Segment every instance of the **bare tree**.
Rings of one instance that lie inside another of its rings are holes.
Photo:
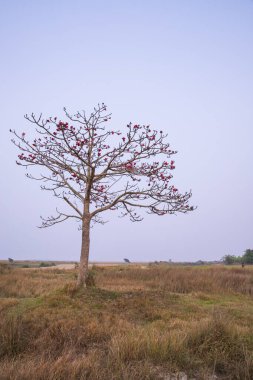
[[[171,150],[166,140],[167,135],[160,131],[153,130],[148,126],[129,123],[125,133],[105,128],[105,123],[110,121],[112,115],[107,113],[107,107],[103,104],[96,106],[89,116],[83,111],[71,116],[64,107],[66,122],[53,117],[44,120],[41,114],[38,118],[33,114],[24,116],[35,128],[36,138],[31,141],[27,138],[25,132],[21,133],[11,130],[15,137],[11,140],[21,151],[17,164],[28,168],[33,166],[40,167],[45,172],[37,177],[27,172],[27,178],[35,179],[43,182],[40,189],[52,192],[54,196],[61,199],[68,205],[70,212],[64,212],[56,209],[57,215],[42,219],[42,227],[49,227],[69,219],[74,219],[80,222],[80,226],[82,233],[82,242],[78,281],[78,285],[85,286],[87,277],[90,243],[90,231],[91,223],[105,223],[101,217],[102,212],[109,210],[119,210],[122,216],[128,215],[131,221],[142,221],[142,216],[135,211],[139,208],[160,216],[179,212],[186,213],[194,209],[187,204],[192,192],[180,193],[174,185],[169,185],[172,178],[171,171],[175,170],[175,162],[171,158],[178,152]]]

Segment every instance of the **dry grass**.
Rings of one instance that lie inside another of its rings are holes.
[[[144,270],[138,267],[136,268],[122,267],[115,270],[115,268],[107,269],[103,268],[104,272],[100,279],[101,282],[104,286],[114,288],[117,286],[123,289],[127,288],[131,281],[131,286],[137,288],[144,288],[165,290],[173,292],[184,293],[189,293],[195,291],[200,291],[216,293],[221,293],[232,292],[246,294],[253,294],[253,273],[251,268],[227,267],[223,266],[203,267],[193,267],[171,266],[157,267],[151,266]]]
[[[64,277],[65,282],[67,278],[69,279],[74,278],[72,273],[67,273],[58,269],[51,269],[52,274],[48,270],[42,269],[12,269],[8,266],[2,265],[0,267],[0,274],[1,278],[0,285],[0,297],[12,297],[16,298],[33,297],[40,296],[46,294],[59,288],[63,284],[62,277]]]
[[[8,269],[0,268],[0,379],[33,379],[44,380],[77,379],[104,380],[113,379],[121,380],[164,379],[168,374],[183,371],[196,379],[208,379],[208,376],[215,373],[220,379],[253,379],[253,301],[251,295],[253,280],[253,269],[217,267],[150,267],[146,270],[133,266],[103,268],[93,267],[97,287],[81,290],[75,288],[76,271]]]

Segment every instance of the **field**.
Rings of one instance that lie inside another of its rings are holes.
[[[163,265],[151,266],[146,265],[92,266],[90,277],[97,284],[84,290],[76,289],[75,282],[77,275],[77,270],[11,268],[4,264],[0,264],[0,379],[59,380],[85,379],[94,380],[165,380],[180,378],[197,379],[253,379],[253,269],[249,267],[244,268],[219,266],[188,267]]]

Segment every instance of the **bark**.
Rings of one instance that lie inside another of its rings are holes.
[[[86,216],[85,216],[83,220],[82,229],[82,236],[81,253],[80,260],[79,273],[77,283],[78,286],[81,286],[86,287],[86,283],[88,272],[89,253],[90,247],[90,218]]]

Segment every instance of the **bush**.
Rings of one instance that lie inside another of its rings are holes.
[[[51,263],[53,264],[46,262],[41,262],[39,265],[39,267],[48,267],[55,266],[55,263]]]
[[[89,287],[94,287],[96,286],[95,281],[95,272],[91,270],[92,271],[88,271],[88,273],[86,281],[86,286]]]

